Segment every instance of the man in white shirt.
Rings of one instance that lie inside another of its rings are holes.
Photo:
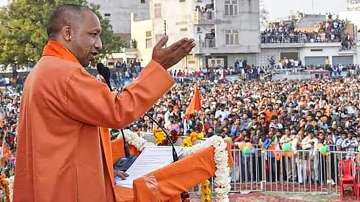
[[[307,167],[309,166],[313,167],[311,169],[310,167],[311,173],[317,174],[318,166],[313,160],[315,147],[318,143],[318,141],[313,132],[308,132],[305,134],[307,134],[305,138],[302,140],[301,145],[302,149],[307,151],[304,151],[304,155],[301,157],[305,157],[301,160],[303,160],[303,166],[304,164],[303,172],[304,176],[303,177],[303,182],[306,183],[307,175]],[[314,180],[318,179],[318,176],[314,176]]]
[[[341,146],[346,152],[346,159],[354,159],[355,157],[355,153],[358,145],[358,141],[357,140],[353,135],[351,131],[348,131],[347,134],[347,138],[342,142]]]
[[[293,141],[294,137],[295,136],[291,134],[289,129],[285,129],[284,135],[280,138],[280,145],[282,149],[285,143],[286,145],[287,143],[291,144]],[[285,157],[285,163],[286,169],[287,179],[291,181],[290,179],[293,178],[293,174],[294,175],[292,171],[293,170],[293,166],[292,159],[288,157]]]

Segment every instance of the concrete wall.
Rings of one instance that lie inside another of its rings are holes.
[[[131,33],[132,39],[136,40],[137,42],[137,56],[140,61],[144,65],[151,61],[152,53],[152,48],[146,48],[146,31],[150,31],[153,37],[153,33],[152,20],[134,21],[134,19],[132,19],[131,26]]]
[[[256,65],[265,66],[266,66],[269,64],[269,60],[272,56],[276,62],[281,60],[280,55],[283,52],[299,52],[299,49],[297,48],[262,48],[261,51],[261,53],[257,54],[256,59]]]
[[[245,53],[249,59],[255,65],[256,55],[247,53],[256,53],[260,51],[260,36],[259,13],[259,0],[239,0],[238,9],[240,13],[236,16],[224,16],[224,0],[214,0],[214,8],[213,19],[210,24],[198,23],[196,16],[197,14],[195,10],[196,5],[203,5],[210,4],[211,0],[203,0],[201,4],[194,0],[186,0],[183,2],[176,0],[151,0],[149,4],[149,15],[152,20],[154,37],[154,45],[164,32],[165,27],[164,23],[166,20],[166,31],[169,37],[168,45],[184,37],[193,38],[197,41],[197,46],[189,56],[178,63],[175,68],[190,69],[198,69],[205,66],[205,57],[212,56],[216,56],[240,54],[237,56],[229,56],[228,63],[234,63],[237,57],[243,57],[240,53]],[[239,29],[239,45],[225,45],[225,30]],[[200,44],[200,40],[204,40],[206,33],[210,33],[211,29],[215,29],[215,35],[216,47],[203,49]],[[157,16],[154,11],[160,6],[161,10],[161,15]]]
[[[353,56],[355,64],[359,60],[355,50],[344,51],[340,51],[340,43],[308,43],[304,44],[262,44],[261,52],[257,56],[257,65],[265,66],[269,64],[268,60],[272,55],[277,63],[281,59],[280,56],[281,53],[290,52],[297,52],[300,60],[304,63],[305,61],[305,57],[315,57],[324,56],[328,57],[328,63],[332,65],[332,56]]]
[[[257,56],[258,55],[254,53],[250,54],[252,53],[248,54],[229,54],[227,55],[228,63],[228,67],[232,66],[233,68],[234,66],[234,64],[237,59],[240,60],[240,59],[243,60],[247,60],[247,64],[250,65],[256,65]]]
[[[225,9],[224,0],[215,0],[216,18],[217,23],[215,24],[216,34],[216,42],[217,50],[213,52],[220,53],[220,52],[231,53],[255,53],[260,51],[260,33],[259,10],[259,0],[239,0],[239,14],[236,16],[225,16]],[[229,30],[232,29],[239,29],[239,45],[234,45],[230,46],[225,44],[225,30]]]
[[[145,3],[141,3],[141,0],[88,0],[89,3],[100,5],[100,12],[104,15],[105,13],[112,14],[109,18],[112,26],[115,33],[131,33],[131,19],[130,14],[135,12],[136,19],[140,20],[149,19],[149,0],[145,0]]]

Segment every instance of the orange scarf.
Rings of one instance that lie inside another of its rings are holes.
[[[74,62],[79,63],[78,59],[75,57],[73,53],[58,42],[53,40],[49,40],[43,50],[42,56],[54,56],[62,59],[67,60]]]

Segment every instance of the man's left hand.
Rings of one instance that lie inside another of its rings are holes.
[[[124,180],[129,176],[126,172],[122,171],[116,171],[115,176],[119,176],[122,180]]]

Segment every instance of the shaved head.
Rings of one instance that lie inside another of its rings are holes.
[[[81,65],[85,67],[89,64],[91,60],[94,60],[96,56],[102,48],[101,35],[102,30],[101,26],[100,21],[96,14],[87,7],[83,6],[67,4],[56,8],[54,12],[50,16],[47,29],[48,35],[49,40],[58,42],[65,48],[69,50],[77,59]]]
[[[64,26],[71,26],[71,25],[75,26],[79,20],[81,20],[83,11],[91,11],[88,7],[77,5],[69,4],[65,4],[55,9],[51,15],[48,22],[47,29],[48,38],[51,39],[51,38],[55,38],[56,36],[61,30]]]

